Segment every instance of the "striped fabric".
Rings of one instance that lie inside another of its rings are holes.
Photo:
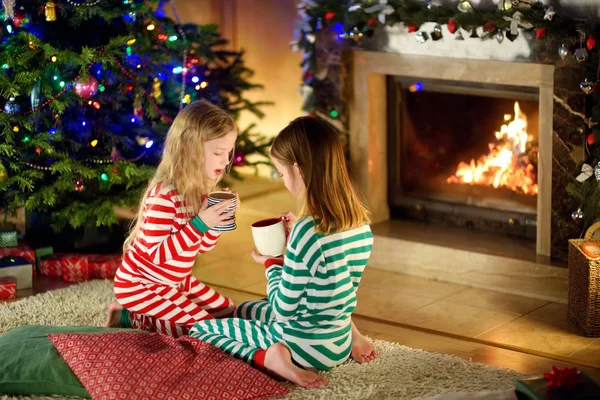
[[[296,363],[304,367],[326,370],[344,362],[350,354],[352,341],[350,317],[356,306],[356,292],[372,249],[373,237],[368,225],[346,231],[326,235],[316,234],[315,221],[308,217],[297,222],[291,232],[284,260],[266,260],[266,268],[268,299],[257,302],[242,303],[234,314],[240,318],[197,322],[190,332],[192,336],[208,342],[235,356],[251,362],[258,349],[267,349],[272,343],[283,342],[289,348]]]
[[[114,282],[115,295],[120,304],[131,313],[130,318],[133,325],[141,320],[145,329],[166,333],[176,337],[186,333],[195,322],[207,318],[231,316],[234,307],[232,302],[209,287],[197,281],[191,274],[196,255],[211,250],[216,244],[220,234],[207,228],[205,224],[186,206],[177,190],[173,186],[159,185],[149,193],[145,203],[140,232],[124,255],[122,264],[117,271]]]

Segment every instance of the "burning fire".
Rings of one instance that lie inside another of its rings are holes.
[[[500,131],[495,133],[497,141],[489,144],[489,154],[480,157],[476,162],[473,158],[469,164],[463,162],[459,163],[456,173],[447,179],[447,183],[461,183],[475,185],[493,186],[495,188],[502,186],[509,188],[515,192],[530,195],[537,195],[538,191],[534,167],[530,162],[526,153],[527,143],[533,139],[527,132],[527,116],[521,112],[518,102],[514,102],[514,117],[511,122],[511,114],[505,114],[504,119],[507,124],[502,125]]]

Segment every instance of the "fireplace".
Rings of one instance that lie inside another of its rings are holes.
[[[403,76],[388,76],[386,80],[387,93],[389,206],[392,218],[409,218],[422,220],[436,225],[457,226],[478,230],[518,236],[536,240],[538,180],[538,126],[539,92],[538,88],[464,81],[454,81],[438,79],[419,79]]]

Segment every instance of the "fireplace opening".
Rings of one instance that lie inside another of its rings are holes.
[[[389,175],[389,200],[392,217],[411,217],[438,224],[458,226],[536,239],[537,188],[538,98],[537,89],[488,84],[434,80],[420,80],[404,77],[388,77]]]

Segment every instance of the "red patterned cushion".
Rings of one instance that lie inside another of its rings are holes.
[[[48,335],[57,349],[89,393],[93,399],[129,399],[133,400],[154,399],[168,400],[189,399],[260,399],[288,394],[289,390],[251,366],[226,354],[215,347],[190,337],[173,338],[162,334],[126,331],[100,334],[54,334]]]

